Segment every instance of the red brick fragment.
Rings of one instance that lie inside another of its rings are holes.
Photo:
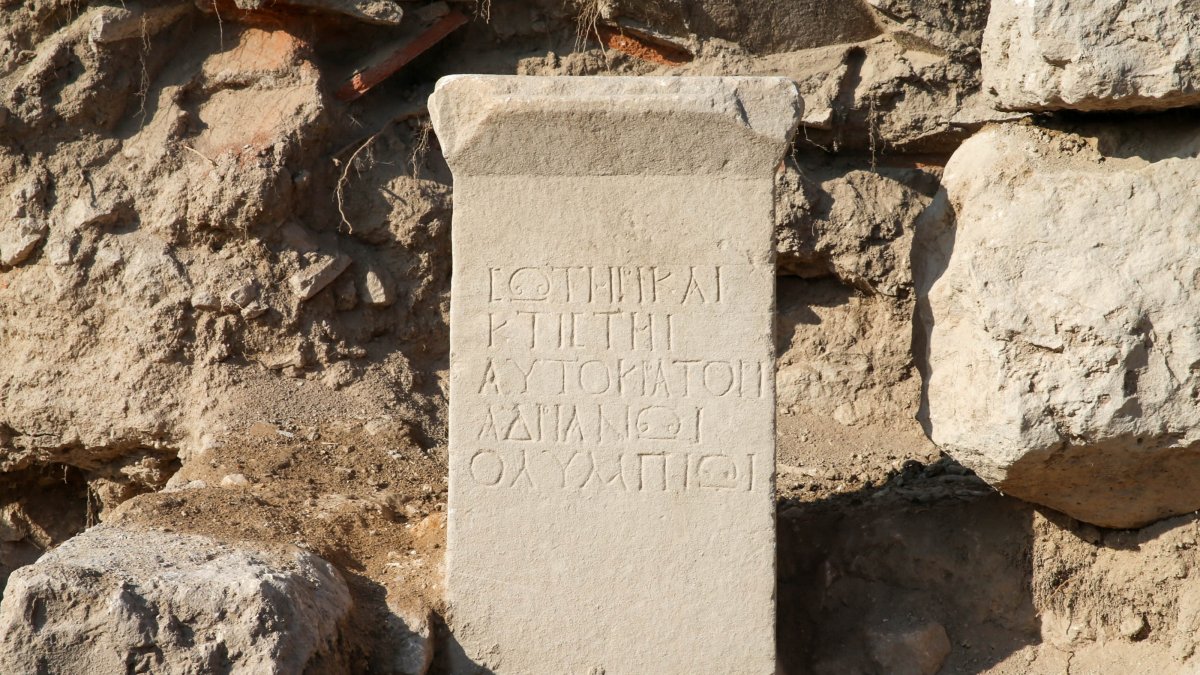
[[[663,65],[676,66],[684,64],[693,60],[692,54],[680,47],[655,42],[637,34],[604,26],[596,26],[596,35],[605,46],[646,61]]]
[[[389,54],[381,60],[368,66],[354,74],[335,94],[338,99],[349,102],[357,99],[443,39],[468,21],[467,17],[455,10],[444,16],[415,38]]]

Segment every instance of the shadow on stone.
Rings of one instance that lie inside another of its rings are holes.
[[[834,673],[982,673],[1024,647],[1039,642],[1040,628],[1032,593],[1033,507],[989,491],[980,479],[970,476],[953,476],[971,491],[936,495],[946,485],[936,477],[917,479],[930,484],[907,495],[893,487],[867,489],[817,502],[781,505],[778,530],[778,647],[780,672],[795,675]]]
[[[928,296],[930,289],[945,272],[954,249],[956,234],[956,216],[945,190],[940,190],[917,221],[910,255],[916,301],[912,320],[912,349],[913,359],[921,378],[921,391],[920,402],[916,417],[927,436],[931,436],[928,395],[930,339],[935,323]]]
[[[1007,492],[1009,484],[1025,498],[1069,513],[1082,520],[1103,527],[1122,529],[1136,528],[1191,510],[1195,500],[1195,477],[1200,470],[1200,448],[1195,444],[1185,447],[1170,447],[1178,440],[1177,435],[1165,434],[1159,437],[1121,437],[1085,446],[1069,446],[1027,453],[1008,467],[1005,481],[997,486]],[[1091,489],[1064,490],[1065,485],[1095,486]],[[1142,452],[1131,455],[1128,447],[1136,447]],[[1153,453],[1155,462],[1146,462],[1145,456]]]
[[[436,644],[434,660],[429,669],[429,675],[495,675],[491,669],[472,661],[466,654],[464,650],[450,630],[444,617],[434,612],[433,620],[435,627]]]
[[[813,502],[784,501],[779,504],[777,558],[777,672],[786,675],[818,675],[838,673],[985,673],[1024,648],[1041,643],[1041,624],[1034,604],[1033,571],[1036,507],[996,493],[975,476],[947,471],[957,464],[947,458],[924,467],[913,461],[884,485]],[[434,617],[437,645],[430,675],[491,675],[493,670],[469,660],[440,615]],[[1068,532],[1078,523],[1044,510],[1045,518],[1064,518],[1059,527]]]
[[[812,308],[813,306],[827,308],[841,307],[847,305],[855,292],[853,288],[840,282],[831,276],[815,279],[803,279],[796,277],[782,276],[777,278],[777,309],[775,315],[776,354],[783,355],[791,345],[798,327],[803,325],[816,326],[822,324],[822,319]]]
[[[1098,152],[1109,158],[1138,159],[1151,163],[1172,159],[1196,157],[1200,152],[1200,135],[1197,131],[1193,112],[1187,111],[1169,111],[1154,113],[1109,112],[1103,113],[1083,113],[1066,111],[1052,116],[1039,117],[1038,125],[1094,139]]]

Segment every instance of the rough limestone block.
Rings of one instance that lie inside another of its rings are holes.
[[[996,94],[999,107],[1012,110],[1042,110],[1065,109],[1090,110],[1159,109],[1200,104],[1200,3],[1195,0],[1139,0],[1133,3],[1110,0],[993,0],[985,33],[982,54],[984,88]]]
[[[90,19],[88,38],[92,43],[110,43],[134,38],[147,39],[195,9],[192,2],[169,2],[159,6],[143,6],[133,3],[122,3],[122,7],[110,6],[97,7],[89,13]]]
[[[1093,137],[1020,125],[990,129],[969,139],[954,153],[944,173],[945,192],[936,203],[947,221],[920,231],[914,253],[920,323],[927,338],[926,378],[929,432],[937,444],[1005,493],[1055,508],[1083,521],[1107,527],[1137,527],[1160,518],[1200,509],[1200,291],[1199,230],[1200,135],[1192,129],[1160,133],[1155,127],[1109,128]],[[1127,129],[1129,141],[1115,135]]]
[[[306,267],[292,275],[289,279],[290,287],[297,298],[301,301],[309,300],[340,276],[350,265],[354,260],[345,254],[328,255],[312,254]]]
[[[235,0],[235,6],[247,10],[255,10],[282,5],[288,8],[308,8],[345,15],[369,23],[392,26],[400,24],[404,14],[403,9],[392,0],[284,0],[280,2],[273,0]]]
[[[774,673],[774,405],[772,323],[774,276],[772,231],[774,177],[802,109],[794,85],[781,78],[538,78],[461,76],[442,79],[430,103],[432,119],[455,179],[454,260],[451,314],[449,596],[458,672],[659,674]]]
[[[0,226],[0,267],[9,267],[17,265],[25,261],[45,238],[49,228],[45,222],[34,218],[18,218]]]
[[[390,305],[395,301],[394,283],[386,273],[376,270],[368,270],[365,275],[365,280],[361,292],[364,303],[374,307],[385,307]]]
[[[352,604],[347,585],[327,561],[295,549],[270,551],[224,545],[206,537],[150,531],[135,531],[100,525],[72,538],[37,561],[12,573],[0,604],[0,673],[298,673],[319,664],[332,668],[336,645]]]

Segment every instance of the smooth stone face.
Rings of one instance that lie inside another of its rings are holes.
[[[1005,493],[1051,507],[1080,520],[1102,526],[1129,528],[1200,508],[1200,408],[1196,401],[1200,386],[1200,291],[1200,258],[1196,257],[1200,136],[1189,121],[1172,129],[1161,118],[1136,127],[1096,126],[1084,135],[1017,125],[990,129],[966,141],[947,164],[938,204],[947,221],[919,229],[914,254],[920,327],[927,340],[926,381],[929,431],[934,442]]]
[[[441,80],[429,107],[455,180],[454,261],[451,316],[449,590],[458,672],[535,673],[774,673],[774,592],[773,179],[801,110],[794,84],[779,78],[562,78],[454,77]]]
[[[1111,0],[993,0],[984,38],[982,57],[984,89],[995,92],[1000,108],[1012,110],[1046,110],[1063,109],[1092,110],[1161,109],[1200,104],[1200,3],[1196,0],[1140,0],[1136,2],[1115,2]]]

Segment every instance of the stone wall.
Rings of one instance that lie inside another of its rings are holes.
[[[191,618],[208,611],[196,597],[164,595],[157,567],[188,563],[189,574],[246,581],[245,608],[272,594],[266,618],[292,613],[321,644],[310,653],[241,649],[240,633],[261,627],[180,619],[189,629],[227,636],[201,640],[217,661],[238,665],[303,658],[323,672],[445,672],[455,637],[445,629],[443,580],[453,181],[425,105],[437,78],[458,73],[595,76],[774,75],[794,81],[805,105],[795,143],[775,179],[779,662],[784,672],[1052,673],[1138,667],[1172,673],[1194,668],[1196,531],[1198,331],[1194,324],[1197,135],[1193,123],[1200,9],[1194,2],[1105,3],[1076,0],[526,1],[256,0],[117,2],[0,0],[0,608],[0,663],[0,671],[24,669],[31,653],[62,669],[90,662],[82,641],[62,632],[81,603],[125,612],[105,640],[130,668],[192,663],[178,629],[146,620],[151,605]],[[51,603],[46,579],[77,580],[116,538],[122,551],[105,559],[127,602],[109,606],[77,582]],[[315,618],[305,579],[345,582]],[[187,562],[194,546],[230,547],[207,563]],[[27,649],[52,634],[57,651]]]

